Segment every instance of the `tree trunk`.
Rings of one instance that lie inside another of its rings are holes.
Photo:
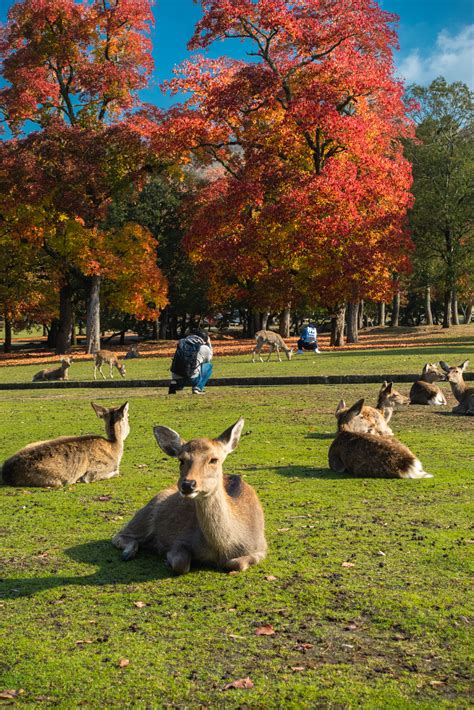
[[[159,336],[158,336],[160,340],[167,339],[168,333],[168,323],[169,311],[166,306],[160,313],[159,322]]]
[[[377,325],[380,326],[384,327],[385,325],[385,302],[378,302],[377,305]]]
[[[60,288],[59,319],[59,327],[56,342],[56,354],[64,354],[68,352],[71,346],[71,336],[73,320],[72,299],[72,290],[68,282]]]
[[[473,304],[472,302],[467,305],[466,310],[464,316],[464,323],[466,324],[470,324],[472,319],[473,309]]]
[[[284,338],[288,338],[290,334],[291,312],[291,303],[280,313],[279,334]]]
[[[260,330],[261,330],[261,313],[255,310],[253,310],[253,334],[254,334]]]
[[[443,323],[442,327],[446,329],[451,326],[451,291],[448,289],[446,289],[444,295],[444,306],[443,319]]]
[[[400,293],[398,290],[393,297],[392,310],[391,327],[399,327],[400,303]]]
[[[12,325],[10,320],[5,314],[4,319],[5,335],[4,340],[4,344],[3,349],[4,353],[10,353],[12,350]]]
[[[341,304],[334,309],[334,313],[331,317],[331,336],[330,345],[338,347],[344,345],[344,335],[345,313],[345,304]]]
[[[267,330],[269,317],[270,317],[270,312],[267,311],[262,313],[261,322],[261,329],[263,330]]]
[[[453,287],[451,295],[451,303],[452,325],[460,325],[458,310],[458,305],[456,288]]]
[[[48,348],[55,349],[56,347],[57,338],[59,330],[59,319],[55,318],[51,321],[51,324],[48,332],[47,343]]]
[[[359,303],[358,316],[358,330],[359,330],[363,329],[364,325],[364,301],[362,298]]]
[[[428,285],[425,290],[425,313],[426,323],[429,325],[433,325],[433,316],[431,306],[431,289]]]
[[[73,311],[72,315],[71,332],[71,343],[73,346],[77,345],[77,340],[75,322],[75,315]]]
[[[87,336],[86,341],[86,353],[92,353],[97,352],[100,348],[100,296],[101,276],[95,275],[90,278],[89,298],[88,301],[86,331]]]
[[[152,340],[154,340],[154,341],[158,340],[159,334],[159,320],[158,318],[153,320],[152,325]]]
[[[358,341],[359,308],[360,301],[356,300],[352,301],[348,304],[347,321],[347,343],[357,343]]]

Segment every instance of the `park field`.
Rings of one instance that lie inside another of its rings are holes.
[[[469,708],[469,680],[469,554],[473,546],[472,511],[473,418],[452,416],[449,408],[407,407],[395,414],[391,425],[398,437],[412,448],[435,478],[417,481],[354,479],[327,469],[327,452],[335,431],[334,411],[339,399],[375,401],[378,385],[210,388],[206,397],[194,397],[187,391],[170,398],[163,389],[1,391],[0,461],[30,441],[62,435],[102,432],[89,401],[110,405],[129,400],[131,429],[118,479],[55,490],[0,487],[0,694],[8,690],[18,706],[141,708]],[[184,577],[173,577],[161,559],[145,553],[125,564],[109,539],[159,490],[177,480],[177,464],[157,449],[151,426],[165,423],[187,438],[217,435],[241,415],[247,420],[239,447],[226,461],[225,471],[243,476],[258,491],[265,512],[269,553],[263,563],[237,576],[210,569],[194,569]],[[469,357],[464,344],[449,343],[439,352],[399,353],[379,353],[388,372],[419,371],[424,361],[442,358],[455,361]],[[255,367],[243,357],[222,358],[224,365],[247,373]],[[338,355],[347,367],[370,367],[361,355],[348,352]],[[311,354],[304,359],[275,365],[277,372],[312,366]],[[337,356],[321,355],[314,365],[340,371]],[[225,690],[228,683],[250,677],[253,688]],[[161,362],[138,360],[129,369]],[[4,367],[14,380],[22,368]],[[270,635],[256,635],[261,626],[271,626]],[[450,406],[454,403],[446,384],[442,384]]]

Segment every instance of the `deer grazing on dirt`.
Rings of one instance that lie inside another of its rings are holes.
[[[393,437],[379,436],[368,433],[359,433],[352,428],[357,417],[361,413],[364,403],[362,398],[351,407],[339,419],[339,430],[329,449],[328,455],[329,465],[332,470],[341,473],[346,472],[354,476],[359,476],[385,478],[431,478],[432,474],[425,472],[421,463],[407,447]]]
[[[34,375],[32,379],[33,382],[40,381],[49,381],[68,380],[68,370],[72,363],[72,358],[68,357],[65,357],[60,360],[61,363],[59,367],[47,369],[44,369]]]
[[[291,360],[293,350],[286,345],[282,337],[278,333],[267,330],[260,330],[255,335],[256,341],[256,345],[252,359],[253,363],[257,354],[262,363],[263,359],[261,355],[261,351],[264,345],[269,345],[270,351],[267,360],[268,363],[272,354],[276,349],[278,358],[281,363],[280,349],[284,350],[285,353],[288,360]]]
[[[104,363],[110,366],[110,377],[113,378],[113,368],[116,368],[122,377],[126,375],[126,370],[125,366],[112,351],[104,350],[99,350],[94,355],[94,379],[97,379],[97,369],[105,380],[106,378],[101,369]]]
[[[185,442],[178,433],[164,426],[154,427],[154,434],[159,446],[168,455],[179,459],[180,471],[177,485],[164,490],[157,495],[133,517],[131,521],[113,538],[113,544],[122,551],[124,561],[133,558],[140,547],[148,547],[165,557],[174,573],[183,574],[189,572],[192,560],[232,571],[242,571],[265,558],[267,546],[264,534],[264,515],[258,498],[252,487],[236,475],[228,476],[223,474],[222,465],[227,455],[236,448],[245,422],[242,417],[215,439],[199,438]]]
[[[104,420],[107,438],[95,435],[75,436],[63,436],[51,440],[35,442],[23,448],[3,463],[2,473],[3,483],[14,486],[51,487],[57,488],[67,484],[73,484],[78,482],[89,483],[118,475],[120,462],[123,454],[124,442],[130,431],[128,416],[128,402],[119,407],[107,408],[91,403],[98,417]]]
[[[401,394],[393,388],[393,383],[389,383],[384,381],[379,392],[377,404],[375,408],[368,405],[364,405],[359,414],[354,417],[352,421],[352,431],[359,433],[367,433],[382,436],[393,436],[393,432],[388,424],[397,405],[410,403],[408,398]],[[338,429],[344,420],[344,416],[347,412],[348,408],[344,400],[341,400],[338,405],[335,414],[338,424]]]
[[[463,378],[463,373],[467,368],[469,364],[469,360],[467,360],[457,367],[451,367],[446,363],[442,361],[439,364],[446,374],[446,378],[450,383],[453,394],[459,404],[452,408],[452,413],[460,415],[469,415],[474,416],[474,387],[468,388]]]
[[[423,368],[420,378],[412,386],[410,390],[410,404],[429,405],[447,405],[445,396],[439,387],[433,383],[440,381],[446,381],[446,376],[438,365],[434,363],[426,363]]]

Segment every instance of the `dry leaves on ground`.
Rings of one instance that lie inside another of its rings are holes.
[[[224,686],[223,690],[238,689],[249,689],[254,687],[254,684],[250,678],[246,677],[247,678],[238,679],[233,681],[229,683]]]
[[[275,635],[275,631],[272,625],[262,625],[264,626],[260,626],[255,629],[255,635],[260,636],[270,636]]]

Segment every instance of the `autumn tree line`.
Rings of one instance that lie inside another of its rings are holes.
[[[238,311],[246,336],[274,321],[284,336],[306,316],[329,319],[333,344],[357,340],[359,328],[368,322],[396,325],[441,322],[444,327],[471,321],[473,297],[473,95],[465,84],[436,79],[429,87],[405,87],[395,76],[392,52],[397,43],[394,17],[369,0],[232,0],[201,0],[202,16],[188,45],[194,53],[162,88],[176,96],[176,103],[166,111],[140,101],[139,94],[153,79],[150,32],[154,19],[148,0],[24,0],[12,4],[0,34],[0,123],[7,128],[0,146],[0,310],[5,326],[5,351],[10,349],[12,329],[41,323],[48,332],[48,344],[61,354],[68,350],[82,327],[90,353],[100,348],[101,331],[132,329],[155,338],[173,338],[212,314],[221,313],[223,323]],[[245,59],[209,58],[206,49],[219,40],[244,43]]]

